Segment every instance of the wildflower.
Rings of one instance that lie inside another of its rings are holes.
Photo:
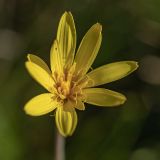
[[[81,110],[85,110],[85,106],[84,103],[107,107],[117,106],[123,104],[126,100],[125,96],[117,92],[102,88],[94,88],[94,87],[117,80],[122,78],[126,76],[138,68],[137,62],[133,61],[125,61],[117,62],[105,65],[93,70],[88,73],[91,66],[96,57],[100,47],[102,39],[102,26],[98,23],[94,24],[88,31],[83,38],[79,47],[75,55],[76,43],[76,31],[74,21],[71,12],[65,12],[62,16],[59,23],[57,35],[56,39],[53,44],[51,48],[50,57],[51,71],[43,60],[37,56],[32,54],[27,55],[28,60],[25,64],[27,69],[33,78],[50,93],[41,94],[33,98],[25,105],[24,109],[26,113],[32,116],[38,116],[43,115],[55,110],[55,119],[57,127],[60,133],[64,136],[68,136],[72,135],[76,127],[77,123],[77,115],[75,109]]]

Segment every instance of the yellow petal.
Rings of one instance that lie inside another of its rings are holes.
[[[122,62],[117,62],[108,64],[100,67],[88,73],[87,76],[88,77],[92,80],[92,83],[88,83],[87,87],[92,87],[100,85],[114,81],[115,81],[124,77],[128,75],[134,71],[138,68],[138,66],[137,62],[133,61],[120,61]]]
[[[54,100],[54,95],[50,93],[46,93],[39,95],[33,98],[25,105],[24,109],[27,115],[28,114],[32,116],[38,116],[46,114],[52,111],[57,107],[58,103],[58,102]]]
[[[84,74],[88,71],[96,57],[100,47],[102,39],[102,33],[101,35],[102,26],[98,23],[94,25],[93,25],[86,34],[82,40],[78,50],[75,58],[76,66],[76,70],[82,72],[82,74]]]
[[[62,55],[62,57],[64,61],[64,63],[68,62],[72,63],[74,56],[74,54],[76,46],[76,31],[73,17],[71,13],[69,12],[65,12],[62,16],[59,23],[57,34],[57,40],[59,44],[60,52]]]
[[[62,135],[66,137],[67,136],[71,136],[73,133],[76,127],[77,123],[77,116],[76,111],[69,112],[65,111],[64,111],[62,107],[58,107],[56,111],[56,115],[55,118],[57,127],[59,131]]]
[[[47,72],[50,74],[51,74],[51,72],[48,66],[41,58],[37,56],[32,54],[28,54],[27,56],[28,60],[29,61],[33,63],[34,63],[42,68]]]
[[[80,100],[78,100],[76,105],[75,106],[76,109],[81,110],[85,110],[85,106],[83,102]]]
[[[36,64],[31,62],[32,61],[29,61],[25,63],[25,65],[27,69],[33,78],[40,84],[49,91],[52,92],[53,92],[53,89],[54,81],[50,74],[45,70]]]
[[[117,92],[106,89],[100,88],[90,88],[88,89],[84,89],[83,91],[85,98],[85,102],[91,104],[101,106],[109,106],[107,107],[117,106],[122,104],[126,101],[126,97],[123,95]]]
[[[63,71],[63,63],[62,54],[60,52],[59,45],[57,40],[55,40],[51,48],[50,57],[51,68],[52,72],[57,71],[55,72],[62,73]]]

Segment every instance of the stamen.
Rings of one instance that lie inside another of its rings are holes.
[[[82,76],[82,70],[77,73],[77,71],[75,74],[76,63],[72,63],[74,64],[69,68],[64,68],[63,73],[58,73],[56,72],[54,73],[55,81],[56,84],[54,86],[57,91],[57,100],[62,103],[64,104],[67,100],[70,100],[75,102],[76,105],[78,100],[78,99],[82,99],[83,95],[82,94],[82,88],[84,88],[88,83],[89,78],[86,76]]]

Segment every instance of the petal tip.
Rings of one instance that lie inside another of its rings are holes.
[[[31,116],[35,116],[29,112],[27,107],[27,103],[24,107],[24,110],[25,114]]]
[[[139,67],[139,63],[137,62],[135,62],[136,68],[137,69]]]
[[[136,61],[132,61],[133,67],[134,65],[133,71],[137,70],[139,66],[139,63]]]
[[[27,54],[27,57],[28,61],[32,61],[30,59],[31,54]]]
[[[121,97],[121,100],[118,102],[116,103],[118,104],[112,105],[116,107],[121,106],[124,104],[126,104],[124,103],[128,100],[127,99],[124,95],[122,99]]]
[[[65,11],[63,15],[62,14],[62,18],[64,16],[66,19],[68,16],[72,16],[72,15],[70,11]]]
[[[121,105],[125,103],[127,99],[125,96],[124,96],[122,100]]]
[[[71,11],[68,11],[68,14],[72,16],[72,15]]]
[[[98,22],[94,25],[95,29],[97,29],[97,31],[101,32],[102,30],[102,25]]]
[[[25,113],[27,114],[26,106],[25,104],[24,108],[23,108]]]
[[[28,70],[28,65],[30,62],[31,61],[27,61],[25,62],[25,66]]]
[[[66,10],[63,15],[67,15],[68,13]]]

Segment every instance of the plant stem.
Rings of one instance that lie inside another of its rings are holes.
[[[58,129],[56,132],[56,138],[55,142],[56,140],[55,147],[55,160],[65,160],[65,138],[59,134]]]

